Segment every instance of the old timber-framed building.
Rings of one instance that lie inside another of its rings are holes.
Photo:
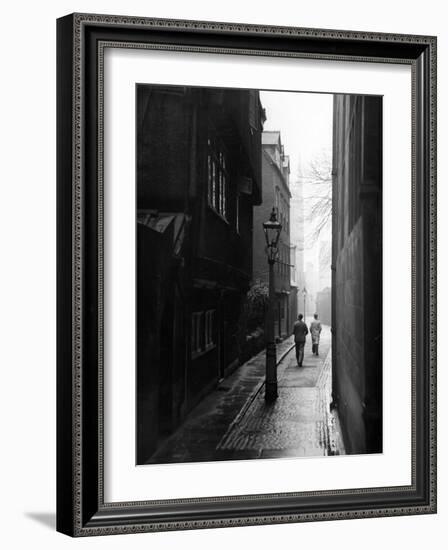
[[[244,329],[240,322],[241,307],[252,278],[252,235],[254,206],[261,203],[261,137],[264,114],[257,91],[225,89],[138,85],[137,90],[137,386],[137,463],[148,462],[162,440],[176,428],[193,406],[230,371],[238,366]]]

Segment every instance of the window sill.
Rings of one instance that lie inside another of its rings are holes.
[[[216,344],[212,344],[208,346],[203,350],[193,352],[191,356],[191,359],[194,360],[200,357],[205,355],[217,347]]]
[[[214,207],[209,204],[208,203],[208,208],[222,221],[227,225],[230,226],[230,222],[227,219],[227,218],[217,211]]]

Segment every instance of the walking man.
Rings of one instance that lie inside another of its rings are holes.
[[[310,330],[312,341],[312,352],[317,356],[319,355],[318,350],[318,348],[320,340],[320,334],[322,329],[320,321],[319,322],[317,313],[315,314],[314,315],[314,319],[312,322],[310,326]]]
[[[304,348],[306,340],[306,336],[308,333],[308,328],[306,324],[303,320],[303,315],[299,313],[298,319],[295,323],[293,329],[296,352],[297,363],[299,367],[302,367],[304,352]]]

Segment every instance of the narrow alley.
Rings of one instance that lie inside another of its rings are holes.
[[[163,443],[147,463],[187,462],[262,458],[305,457],[344,454],[344,447],[337,419],[330,410],[331,392],[331,329],[324,325],[322,330],[319,356],[312,355],[310,338],[306,344],[303,368],[297,366],[292,336],[277,345],[278,377],[278,398],[274,404],[266,404],[264,397],[265,355],[263,351],[243,365],[212,392],[192,411],[184,423]]]

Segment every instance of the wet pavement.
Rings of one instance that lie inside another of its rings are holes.
[[[272,404],[267,404],[264,399],[265,355],[264,350],[238,369],[200,403],[189,415],[183,424],[169,437],[147,463],[189,462],[242,459],[317,456],[345,454],[337,417],[330,411],[331,389],[331,335],[329,327],[323,326],[318,358],[311,353],[311,339],[307,339],[302,369],[297,366],[292,337],[277,345],[278,373],[278,399]]]

